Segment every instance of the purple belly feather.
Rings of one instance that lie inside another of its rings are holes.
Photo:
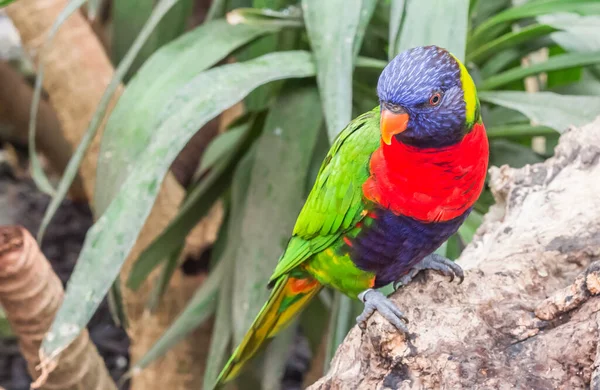
[[[410,270],[415,264],[434,251],[453,234],[455,233],[471,211],[470,207],[460,216],[448,221],[431,223],[422,222],[409,217],[395,215],[390,210],[378,209],[374,210],[376,218],[369,224],[364,226],[353,240],[350,255],[351,259],[358,268],[372,272],[376,275],[375,288],[380,287],[395,281]]]

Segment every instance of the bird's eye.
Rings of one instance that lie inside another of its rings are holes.
[[[431,96],[429,100],[429,104],[432,106],[436,106],[441,102],[442,96],[441,92],[436,92]]]

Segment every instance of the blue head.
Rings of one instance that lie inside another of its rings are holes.
[[[382,139],[389,145],[392,137],[403,143],[419,147],[443,147],[457,143],[468,133],[479,116],[479,107],[474,84],[465,67],[452,55],[444,49],[434,46],[426,46],[408,50],[395,57],[384,69],[379,79],[377,90],[380,101],[382,118],[381,123]]]

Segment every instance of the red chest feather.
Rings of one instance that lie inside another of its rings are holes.
[[[447,221],[461,215],[474,204],[483,189],[488,163],[488,143],[483,124],[475,124],[473,130],[458,144],[443,148],[418,148],[399,143],[395,138],[389,146],[383,143],[373,154],[370,161],[370,178],[363,184],[363,193],[366,198],[399,215],[403,215],[427,222]]]

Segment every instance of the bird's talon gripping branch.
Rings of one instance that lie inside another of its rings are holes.
[[[464,279],[464,273],[461,267],[451,260],[434,253],[427,256],[410,270],[407,274],[403,276],[393,284],[393,285],[396,290],[400,285],[406,285],[411,282],[414,277],[422,270],[434,270],[446,276],[450,277],[450,282],[452,282],[456,276],[459,280],[460,285]]]
[[[387,320],[398,329],[401,333],[408,333],[408,329],[405,324],[409,322],[405,315],[400,311],[392,301],[380,292],[372,289],[367,289],[358,295],[358,297],[365,305],[363,312],[356,319],[358,324],[361,329],[365,329],[367,320],[376,310]]]

